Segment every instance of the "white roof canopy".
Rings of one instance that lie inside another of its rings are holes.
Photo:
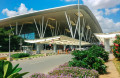
[[[95,33],[95,35],[98,39],[100,42],[104,44],[104,39],[110,39],[110,44],[112,47],[113,44],[114,39],[115,41],[115,36],[119,34],[120,36],[120,33],[111,33],[107,34],[101,33]]]
[[[25,40],[25,42],[30,43],[43,44],[52,44],[65,45],[79,45],[79,41],[80,40],[69,37],[61,35],[59,36],[49,37],[40,39],[30,40]],[[81,41],[81,45],[90,45],[90,43],[83,41]]]

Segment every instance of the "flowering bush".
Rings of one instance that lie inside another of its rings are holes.
[[[93,70],[85,69],[86,68],[72,67],[64,67],[62,68],[57,68],[50,72],[49,71],[49,75],[46,75],[42,73],[35,73],[30,76],[30,78],[98,78],[99,75],[97,71]]]
[[[42,73],[35,73],[31,75],[30,78],[73,78],[69,76],[65,76],[61,75],[60,76],[54,75],[53,76],[44,74]]]
[[[85,69],[86,68],[74,67],[64,67],[62,68],[57,68],[50,72],[49,71],[49,75],[53,76],[54,75],[61,76],[62,75],[63,76],[67,76],[71,78],[88,78],[86,77],[90,78],[88,77],[93,78],[98,78],[98,74],[99,75],[97,71],[93,70]],[[63,77],[62,76],[62,78],[63,78]]]
[[[120,35],[116,35],[115,39],[116,38],[117,39],[113,41],[114,44],[113,49],[113,53],[116,58],[120,58]]]
[[[78,67],[68,67],[68,62],[64,63],[63,65],[61,65],[57,68],[50,72],[48,73],[50,74],[46,75],[41,73],[36,73],[30,76],[30,78],[98,78],[99,75],[97,71],[92,69],[92,70],[87,69]]]
[[[77,67],[75,66],[80,67],[81,67],[89,69],[93,69],[97,70],[100,74],[106,73],[106,70],[107,66],[103,64],[105,63],[103,59],[101,57],[97,57],[95,53],[94,55],[90,50],[82,51],[76,50],[75,52],[74,50],[72,54],[74,57],[72,61],[69,61],[69,66]]]
[[[69,65],[67,61],[66,63],[65,63],[61,65],[59,65],[59,68],[68,67],[69,67]]]

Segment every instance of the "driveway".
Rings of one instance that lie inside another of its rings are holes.
[[[31,72],[23,77],[25,78],[29,76],[34,73],[40,73],[38,72],[43,73],[47,74],[47,73],[55,68],[60,65],[65,63],[66,62],[70,61],[72,57],[70,54],[66,55],[68,54],[63,54],[61,55],[56,55],[43,57],[30,60],[18,61],[12,62],[14,66],[15,65],[19,63],[21,65],[18,67],[22,67],[22,71],[20,72]]]

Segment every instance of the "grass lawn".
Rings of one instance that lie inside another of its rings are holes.
[[[118,70],[118,71],[120,75],[120,60],[117,58],[116,57],[113,61],[115,65],[117,70]]]

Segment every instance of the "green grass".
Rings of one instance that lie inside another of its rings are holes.
[[[38,54],[34,55],[29,56],[31,57],[35,57],[44,56],[44,54]]]
[[[120,59],[115,58],[113,61],[117,70],[118,70],[118,71],[120,75]]]

